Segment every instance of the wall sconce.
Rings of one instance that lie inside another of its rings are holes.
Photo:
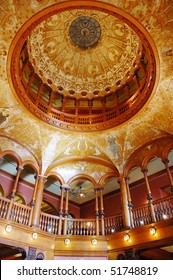
[[[10,225],[6,225],[5,230],[5,231],[9,233],[10,231],[11,233],[12,227],[11,225]]]
[[[151,235],[155,235],[156,233],[156,228],[155,227],[151,227],[150,226],[149,231]]]
[[[124,239],[125,241],[129,241],[130,239],[130,235],[127,233],[124,234]]]
[[[97,239],[92,239],[91,241],[92,245],[96,246],[98,242]]]
[[[68,238],[67,237],[64,241],[65,245],[69,245],[71,242],[72,241]]]
[[[32,232],[32,237],[35,241],[38,237],[38,234],[35,232],[33,234]]]

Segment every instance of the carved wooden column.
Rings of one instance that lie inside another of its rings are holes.
[[[58,235],[61,235],[62,233],[62,226],[63,212],[63,206],[64,194],[64,190],[65,190],[63,186],[63,185],[59,188],[61,188],[61,198],[59,212],[59,218],[58,231]]]
[[[62,188],[63,186],[66,192],[65,205],[64,218],[65,216],[64,223],[63,234],[66,235],[67,233],[67,225],[68,211],[68,209],[69,195],[70,187],[66,184],[62,186]]]
[[[16,169],[17,171],[15,181],[12,191],[10,195],[10,198],[14,198],[17,190],[19,179],[21,172],[23,169],[23,167],[19,166],[18,165]]]
[[[32,222],[32,226],[39,227],[40,218],[41,206],[42,201],[43,197],[44,185],[46,183],[47,179],[47,177],[40,175],[38,175],[38,180],[36,192],[35,199],[35,204],[33,209]]]
[[[7,213],[7,215],[6,219],[9,220],[10,218],[12,208],[13,204],[17,189],[19,180],[20,174],[23,169],[23,167],[19,166],[18,165],[16,169],[17,171],[16,176],[14,184],[12,191],[9,196],[11,200],[9,206]]]
[[[32,223],[33,211],[35,203],[37,189],[39,178],[39,176],[35,175],[34,179],[35,177],[35,182],[32,198],[30,203],[31,207],[31,212],[28,224],[31,225]]]
[[[119,177],[118,180],[117,180],[120,185],[121,198],[122,206],[122,212],[123,216],[124,228],[126,229],[130,228],[131,225],[130,220],[130,215],[128,205],[128,199],[127,195],[126,182],[124,177]]]
[[[148,199],[151,211],[151,216],[152,222],[156,222],[155,214],[154,209],[154,207],[152,203],[152,196],[150,187],[147,174],[148,172],[148,170],[147,169],[143,169],[142,172],[144,175],[144,177],[147,189],[148,195],[147,194],[147,199]]]
[[[130,219],[131,227],[133,228],[134,227],[133,218],[133,214],[132,210],[133,206],[132,202],[131,197],[129,186],[129,182],[130,178],[128,177],[125,178],[125,179],[127,191],[128,206],[129,207]]]
[[[170,189],[173,193],[173,180],[171,172],[169,166],[169,161],[170,160],[166,159],[162,161],[164,164],[169,178],[170,184]]]
[[[35,177],[35,184],[33,193],[32,198],[30,204],[32,206],[36,205],[35,204],[36,194],[38,185],[39,177],[38,175],[35,175],[34,179]]]
[[[98,188],[93,189],[95,190],[95,209],[96,223],[96,235],[99,235],[99,214],[98,199]]]
[[[105,235],[104,220],[104,213],[103,198],[103,188],[100,188],[100,209],[101,223],[101,234],[104,235]]]

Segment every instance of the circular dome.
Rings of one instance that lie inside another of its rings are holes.
[[[20,100],[34,115],[50,124],[60,128],[78,131],[91,131],[100,130],[116,126],[129,119],[141,109],[151,95],[155,80],[156,65],[153,51],[145,30],[141,31],[140,26],[134,19],[129,17],[113,6],[88,0],[86,6],[83,2],[80,6],[78,1],[69,2],[67,3],[59,3],[40,12],[26,23],[16,36],[11,49],[12,56],[11,65],[11,75],[13,86]]]

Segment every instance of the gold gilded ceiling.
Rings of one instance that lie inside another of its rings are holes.
[[[21,144],[29,149],[38,159],[42,169],[42,175],[54,161],[60,159],[62,155],[67,157],[67,165],[68,163],[68,156],[76,153],[71,147],[71,143],[76,143],[81,141],[81,137],[87,144],[88,149],[93,149],[93,146],[100,151],[116,166],[120,173],[122,173],[124,164],[129,156],[138,148],[154,139],[169,135],[173,135],[173,128],[172,124],[173,114],[173,72],[172,68],[173,62],[173,4],[172,0],[163,0],[159,1],[151,0],[137,0],[133,1],[127,0],[121,1],[117,0],[101,1],[101,3],[114,5],[133,16],[150,34],[159,55],[160,66],[158,70],[158,84],[153,93],[152,96],[143,109],[131,119],[116,127],[98,132],[85,132],[63,131],[59,128],[51,126],[35,118],[21,103],[18,99],[15,92],[11,90],[8,74],[7,62],[9,55],[9,50],[14,37],[26,21],[29,18],[45,8],[57,3],[63,3],[64,1],[45,0],[41,1],[33,0],[17,1],[5,0],[1,0],[0,5],[0,37],[1,41],[0,54],[0,112],[2,115],[0,126],[0,134],[9,138],[12,142],[3,141],[3,149],[13,149],[18,153],[19,148],[14,143]],[[75,144],[77,153],[79,152],[77,144]],[[85,157],[84,148],[81,155]],[[75,47],[69,40],[69,43]],[[101,44],[101,40],[97,45]],[[82,53],[82,50],[78,52]]]
[[[28,40],[29,59],[34,68],[35,72],[39,75],[44,82],[51,81],[50,85],[54,91],[61,87],[61,91],[63,95],[78,98],[83,98],[82,92],[86,92],[85,97],[90,99],[96,96],[93,92],[99,92],[99,97],[108,94],[108,87],[110,91],[115,91],[118,87],[117,82],[121,80],[122,84],[126,83],[128,77],[134,74],[135,69],[135,65],[139,63],[142,50],[141,41],[134,31],[126,24],[114,16],[95,10],[84,10],[73,10],[62,12],[49,18],[38,25],[31,33]],[[101,28],[101,37],[96,45],[86,49],[82,49],[74,44],[71,39],[69,33],[69,29],[72,21],[82,16],[87,16],[97,20]]]

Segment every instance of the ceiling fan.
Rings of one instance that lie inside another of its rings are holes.
[[[94,191],[93,188],[92,184],[89,183],[91,182],[86,181],[85,182],[81,182],[83,183],[79,182],[77,184],[77,188],[75,185],[75,187],[71,189],[70,193],[71,195],[75,195],[78,198],[85,198],[88,193],[92,191]]]

